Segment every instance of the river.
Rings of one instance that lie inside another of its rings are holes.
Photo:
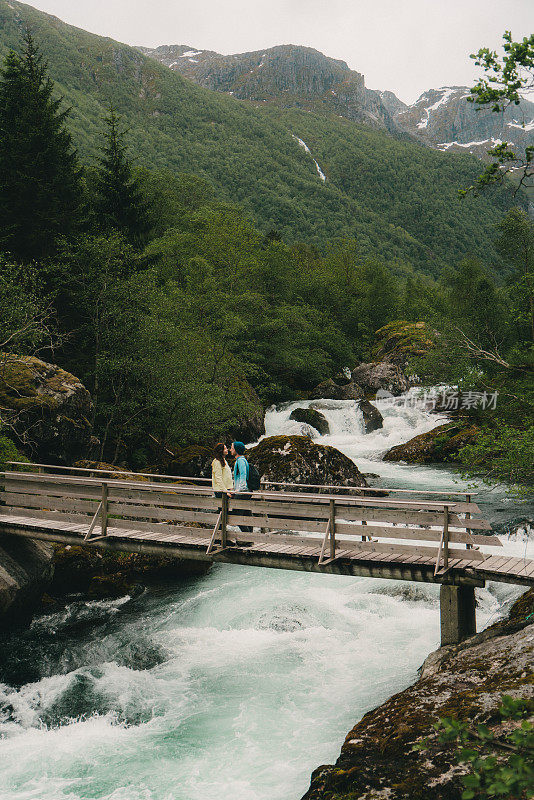
[[[439,644],[438,588],[431,585],[300,573],[218,564],[205,576],[178,585],[151,585],[139,598],[89,602],[77,597],[62,611],[36,618],[29,629],[0,642],[0,800],[298,800],[308,787],[311,770],[336,758],[347,730],[366,712],[413,681],[424,658]],[[400,401],[378,403],[384,416],[384,429],[365,435],[360,415],[349,402],[319,401],[332,433],[315,441],[333,445],[353,458],[363,472],[378,473],[386,486],[435,489],[465,488],[448,469],[392,464],[380,461],[385,450],[441,423],[442,418]],[[521,589],[492,583],[478,593],[477,622],[480,629],[503,614]],[[478,497],[485,511],[501,529],[527,513],[499,487],[482,489]],[[294,405],[267,411],[266,433],[301,433],[301,425],[288,419]],[[534,557],[533,543],[521,531],[504,542],[508,551]]]

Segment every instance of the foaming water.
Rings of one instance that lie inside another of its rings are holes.
[[[297,800],[306,790],[312,768],[335,759],[347,731],[364,713],[413,681],[423,660],[439,643],[438,587],[433,585],[216,565],[208,575],[174,587],[159,587],[133,599],[98,603],[79,600],[61,612],[37,618],[29,630],[0,642],[0,795],[3,800]],[[384,429],[365,435],[361,416],[352,402],[318,401],[268,410],[266,418],[267,433],[301,433],[301,425],[288,419],[295,406],[313,405],[327,417],[331,433],[316,440],[336,446],[355,460],[362,471],[377,472],[388,485],[451,489],[453,474],[448,470],[387,464],[379,460],[386,449],[443,422],[441,418],[403,405],[383,404]],[[513,587],[490,584],[478,593],[478,625],[483,627],[503,614],[519,592]],[[522,555],[532,545],[526,527],[506,542],[506,552]],[[514,512],[499,489],[494,505],[508,521]]]

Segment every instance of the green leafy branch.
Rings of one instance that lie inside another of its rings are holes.
[[[534,797],[534,725],[532,721],[532,714],[534,703],[530,700],[516,699],[504,694],[499,711],[500,717],[504,720],[514,720],[521,723],[498,738],[487,725],[479,724],[475,728],[465,722],[449,717],[441,719],[433,726],[438,733],[438,741],[445,744],[454,743],[459,744],[456,756],[457,763],[468,767],[469,772],[461,777],[464,788],[461,800],[472,800],[476,798],[506,798],[506,800],[522,800]],[[414,746],[414,750],[427,750],[429,742],[426,740]]]
[[[510,30],[503,34],[503,48],[504,54],[501,58],[498,53],[485,47],[470,56],[485,73],[471,90],[471,96],[467,100],[481,106],[491,106],[491,112],[503,113],[510,104],[519,105],[523,94],[534,89],[534,33],[519,42],[514,42]],[[534,146],[526,146],[524,154],[519,155],[508,142],[503,142],[488,150],[488,155],[494,159],[476,180],[474,184],[459,192],[461,197],[471,192],[477,194],[490,185],[495,184],[502,184],[506,176],[511,174],[517,180],[514,195],[519,191],[520,187],[528,188],[533,186],[534,170]]]

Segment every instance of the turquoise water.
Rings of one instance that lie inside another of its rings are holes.
[[[438,589],[429,585],[217,565],[208,575],[182,584],[154,586],[137,598],[106,602],[75,600],[61,612],[36,619],[30,629],[2,645],[0,661],[0,800],[287,800],[298,800],[307,789],[311,770],[336,758],[346,733],[363,714],[414,680],[425,656],[439,644]],[[365,436],[352,407],[325,410],[334,431],[328,439],[374,472],[386,471],[389,485],[449,486],[453,476],[447,471],[382,464],[379,460],[386,438],[388,446],[440,421],[419,412],[408,419],[396,412],[387,418],[386,430]],[[479,628],[502,613],[519,590],[497,584],[479,592]],[[516,510],[498,490],[491,495],[493,512],[510,518]],[[284,432],[288,424],[285,412],[272,412],[267,427]],[[523,548],[523,540],[517,539],[507,547]]]

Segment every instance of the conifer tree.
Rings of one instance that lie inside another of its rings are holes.
[[[95,203],[99,225],[103,229],[114,229],[120,232],[132,243],[137,244],[144,239],[150,228],[147,202],[143,196],[139,181],[133,174],[132,165],[128,155],[128,149],[125,143],[126,131],[121,126],[121,120],[112,107],[105,119],[106,125],[105,138],[96,178],[97,199]]]
[[[47,67],[29,31],[23,37],[21,53],[9,52],[0,71],[0,249],[10,252],[16,259],[25,262],[49,256],[54,250],[58,237],[69,234],[79,220],[82,194],[80,186],[81,170],[71,137],[65,125],[70,109],[62,109],[62,98],[54,98],[54,85],[47,73]]]

